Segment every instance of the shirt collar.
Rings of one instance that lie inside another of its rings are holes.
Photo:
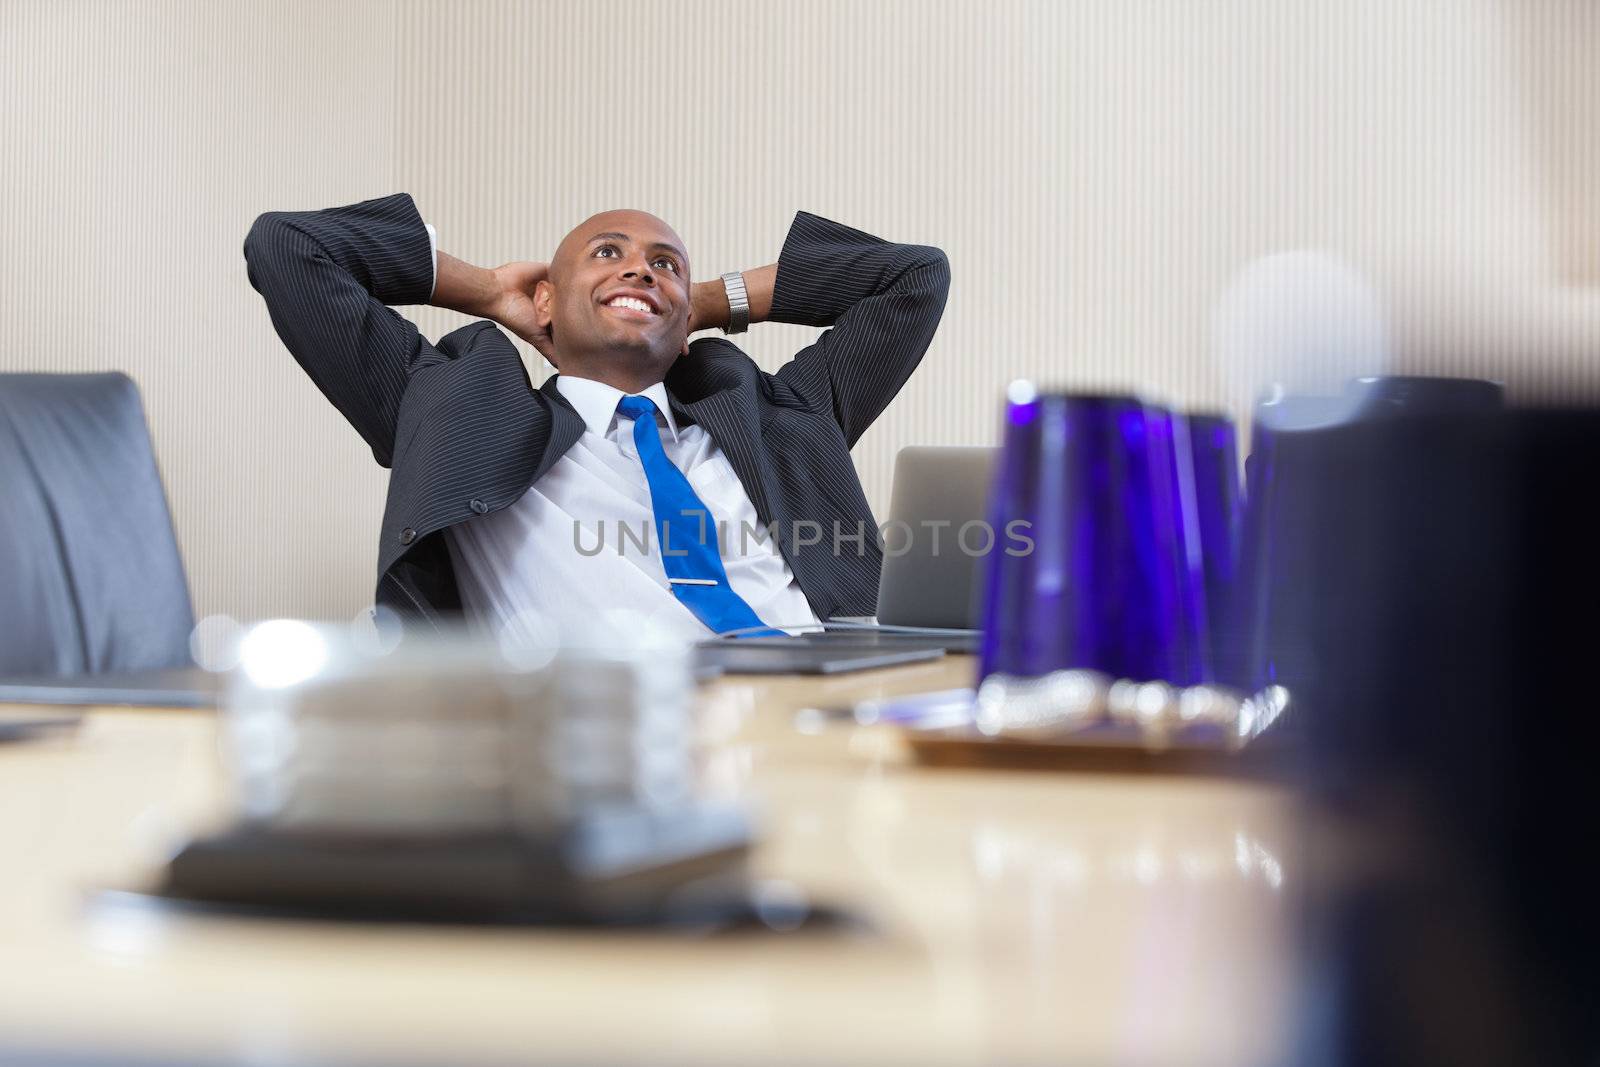
[[[673,440],[677,441],[678,431],[664,384],[657,382],[638,394],[628,394],[606,383],[559,373],[555,378],[555,388],[577,410],[589,431],[604,437],[610,430],[616,417],[616,408],[621,399],[628,395],[641,395],[652,399]]]

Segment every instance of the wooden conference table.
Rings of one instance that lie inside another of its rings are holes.
[[[869,928],[712,934],[365,925],[181,916],[110,902],[98,890],[141,885],[185,832],[222,821],[225,794],[211,712],[95,708],[74,734],[0,747],[0,1055],[19,1049],[245,1064],[804,1063],[1109,1063],[1262,1064],[1282,1061],[1295,982],[1285,945],[1287,897],[1296,888],[1295,824],[1287,795],[1270,786],[1210,778],[931,769],[914,766],[888,728],[843,725],[806,711],[884,695],[970,685],[970,657],[829,679],[727,677],[703,688],[706,714],[731,732],[714,787],[741,790],[759,816],[756,874],[858,915]]]

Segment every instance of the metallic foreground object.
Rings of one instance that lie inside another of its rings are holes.
[[[242,634],[222,720],[223,745],[233,769],[233,823],[188,843],[171,858],[155,898],[169,905],[227,909],[265,916],[581,925],[767,922],[747,870],[750,824],[742,808],[701,800],[688,650],[680,645],[601,649],[485,641],[467,633],[400,641],[396,634],[275,619]],[[780,915],[790,927],[807,920],[811,909],[799,906]]]
[[[1223,686],[1201,685],[1178,688],[1161,681],[1114,680],[1099,672],[1083,670],[1060,670],[1036,677],[1021,677],[1002,673],[990,674],[977,688],[974,722],[986,735],[1036,739],[1056,739],[1084,729],[1111,724],[1136,728],[1146,748],[1164,749],[1178,732],[1193,727],[1220,729],[1232,748],[1241,748],[1279,720],[1290,706],[1290,694],[1283,686],[1270,686],[1247,698]]]
[[[582,814],[613,809],[663,814],[693,803],[696,780],[689,659],[683,649],[607,650],[510,649],[460,636],[389,649],[339,628],[280,619],[256,626],[242,638],[239,668],[225,704],[225,742],[235,774],[238,815],[257,829],[311,833],[397,836],[548,831]]]

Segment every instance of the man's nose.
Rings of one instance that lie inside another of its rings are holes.
[[[633,279],[653,283],[653,277],[646,262],[640,259],[640,261],[627,263],[620,276],[625,279]]]

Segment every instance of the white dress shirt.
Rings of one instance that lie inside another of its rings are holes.
[[[492,630],[548,637],[553,626],[563,640],[603,644],[650,639],[700,641],[713,633],[674,595],[662,563],[648,484],[633,439],[633,420],[617,417],[616,406],[626,394],[606,383],[560,374],[554,385],[586,423],[583,435],[519,500],[499,511],[471,518],[446,531],[465,612]],[[759,521],[754,507],[726,456],[702,426],[676,424],[664,385],[657,383],[641,393],[655,402],[663,449],[708,509],[707,537],[721,531],[722,559],[731,587],[766,624],[792,629],[815,624],[817,620],[785,560]]]

